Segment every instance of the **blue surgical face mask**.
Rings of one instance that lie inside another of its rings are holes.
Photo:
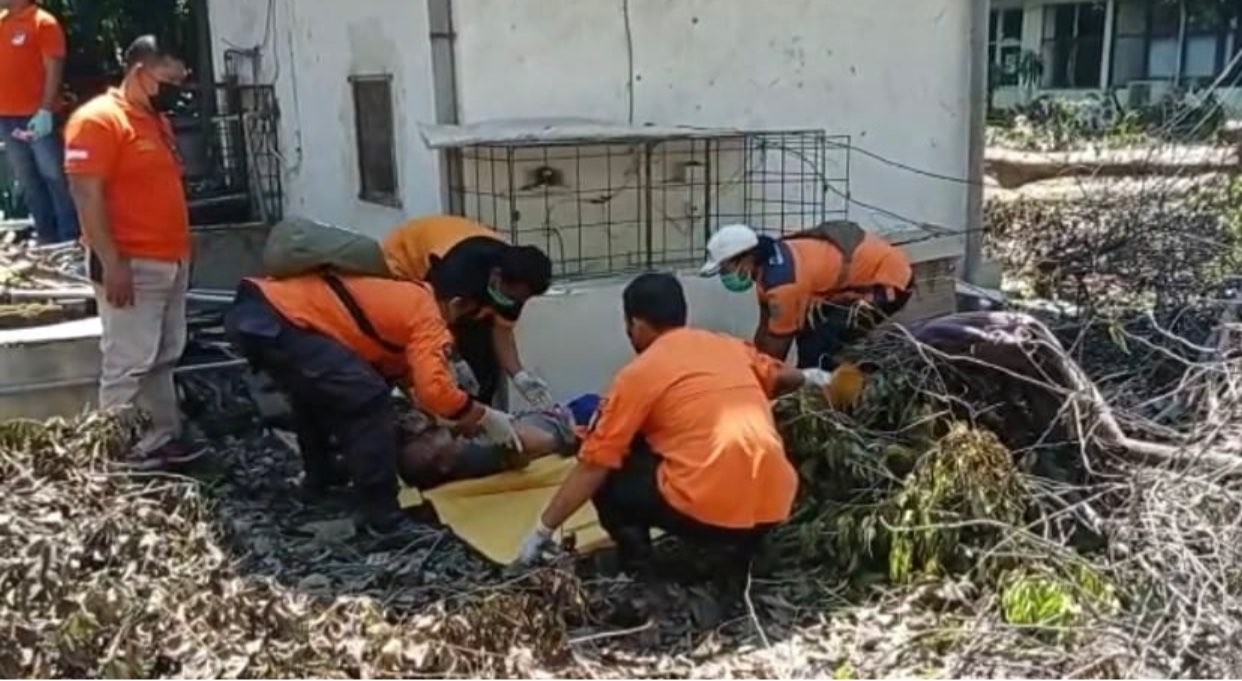
[[[726,271],[721,273],[720,277],[722,285],[729,291],[736,293],[745,292],[753,288],[754,282],[749,274],[738,271]]]

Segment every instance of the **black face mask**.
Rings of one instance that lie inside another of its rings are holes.
[[[157,93],[149,99],[151,107],[157,112],[166,114],[173,112],[181,100],[182,92],[182,87],[176,84],[165,82],[160,82]]]

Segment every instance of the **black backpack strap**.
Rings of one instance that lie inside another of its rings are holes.
[[[387,351],[393,353],[404,353],[405,347],[394,343],[382,338],[361,307],[338,276],[331,273],[324,273],[322,277],[348,311],[361,331]]]

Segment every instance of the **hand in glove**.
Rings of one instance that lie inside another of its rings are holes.
[[[523,450],[523,444],[517,432],[511,416],[507,413],[485,406],[483,415],[479,420],[477,425],[491,442],[499,445],[513,448],[520,452]]]
[[[855,364],[845,363],[833,371],[827,371],[817,368],[802,370],[805,387],[820,389],[831,406],[836,409],[844,409],[854,406],[860,398],[864,388],[865,378],[861,370]]]
[[[801,371],[804,380],[803,387],[810,388],[823,389],[828,387],[831,383],[833,378],[833,372],[817,368],[810,368]]]
[[[554,530],[545,527],[541,520],[524,540],[520,548],[515,564],[522,566],[530,566],[536,562],[551,544]]]
[[[541,377],[522,369],[512,378],[518,390],[532,407],[539,410],[549,410],[555,406],[548,385]]]
[[[28,121],[27,130],[30,134],[32,139],[41,139],[51,134],[53,129],[53,115],[49,110],[41,109]]]

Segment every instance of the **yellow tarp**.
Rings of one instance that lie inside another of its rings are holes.
[[[492,561],[506,565],[516,559],[521,543],[535,525],[540,515],[574,464],[575,459],[549,456],[534,461],[523,471],[501,473],[490,477],[447,484],[421,494],[413,488],[404,488],[399,497],[402,508],[410,508],[426,501],[432,505],[441,521],[459,537]],[[607,545],[609,541],[606,534],[599,525],[594,508],[589,503],[571,517],[562,528],[561,537],[573,535],[576,551],[589,551]]]

